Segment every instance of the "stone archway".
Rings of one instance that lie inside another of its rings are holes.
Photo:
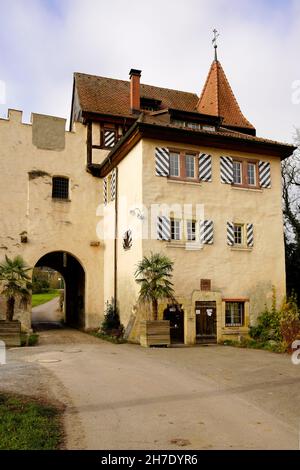
[[[62,251],[53,251],[42,256],[35,265],[35,267],[49,267],[59,272],[63,276],[65,283],[65,321],[67,325],[78,328],[85,328],[85,272],[81,264],[75,256],[68,252]]]

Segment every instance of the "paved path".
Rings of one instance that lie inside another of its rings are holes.
[[[61,311],[60,313],[59,306],[59,297],[55,297],[55,298],[43,304],[36,307],[32,308],[32,321],[33,323],[42,322],[54,322],[61,321],[63,315]]]
[[[48,395],[63,402],[66,406],[65,422],[67,433],[66,447],[72,449],[297,449],[299,445],[300,397],[300,366],[291,365],[290,357],[262,351],[216,346],[185,348],[164,348],[144,349],[136,345],[113,345],[74,330],[48,330],[41,333],[40,347],[10,350],[8,354],[8,365],[0,368],[0,388],[6,382],[8,390],[20,386],[30,394],[36,389],[36,369],[45,382]]]

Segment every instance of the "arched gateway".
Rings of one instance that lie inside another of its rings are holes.
[[[63,251],[53,251],[42,256],[36,263],[35,267],[49,267],[59,272],[63,276],[65,283],[65,320],[67,325],[79,328],[85,328],[85,272],[80,262],[70,253]]]

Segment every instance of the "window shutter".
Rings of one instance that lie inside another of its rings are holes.
[[[232,246],[234,245],[234,224],[231,222],[227,222],[227,245]]]
[[[111,176],[110,185],[111,200],[113,200],[115,199],[116,189],[116,169],[114,169]]]
[[[263,188],[271,188],[271,175],[270,164],[269,162],[259,161],[259,174],[260,186]]]
[[[254,233],[253,224],[251,223],[252,224],[247,224],[246,228],[247,236],[247,246],[249,247],[253,247],[254,243]]]
[[[171,237],[171,229],[170,218],[169,218],[165,216],[159,216],[157,220],[157,236],[158,240],[165,240],[169,241]]]
[[[103,197],[104,205],[107,205],[107,178],[104,178],[103,183]]]
[[[213,244],[214,239],[213,238],[213,221],[211,220],[205,220],[200,222],[200,243],[203,244]]]
[[[220,158],[220,171],[221,181],[222,183],[231,184],[233,183],[233,159],[230,157],[226,157],[224,156]]]
[[[116,142],[116,135],[114,130],[104,130],[104,146],[109,148],[114,147],[114,146]]]
[[[156,147],[155,150],[155,163],[156,175],[159,176],[168,176],[169,174],[169,150],[166,148],[160,147]]]
[[[211,155],[205,154],[200,154],[199,157],[199,180],[202,181],[211,182],[212,180],[212,159]]]

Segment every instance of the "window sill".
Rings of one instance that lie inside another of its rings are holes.
[[[52,197],[52,202],[64,203],[68,203],[72,201],[69,199],[53,198]]]
[[[201,184],[200,182],[187,180],[173,179],[168,178],[167,181],[169,183],[181,184],[190,185],[201,186]]]
[[[192,251],[199,250],[203,248],[203,245],[197,242],[177,241],[179,242],[173,241],[172,241],[167,244],[166,245],[167,248],[182,248],[188,251]]]
[[[229,250],[234,251],[246,251],[251,252],[253,249],[253,247],[239,246],[233,246],[229,248],[231,249]]]
[[[248,187],[241,186],[241,187],[234,185],[233,186],[232,184],[231,189],[236,190],[241,190],[246,191],[257,192],[261,193],[264,191],[261,188],[253,187],[254,188]]]

